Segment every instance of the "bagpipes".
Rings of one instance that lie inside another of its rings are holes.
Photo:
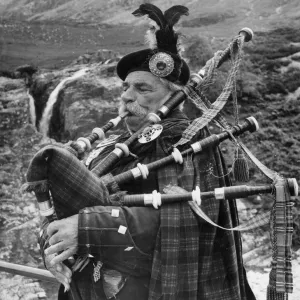
[[[126,114],[111,120],[101,128],[96,128],[87,138],[79,138],[76,142],[72,142],[62,147],[50,145],[40,150],[33,158],[27,172],[27,182],[24,186],[24,190],[29,192],[34,191],[40,208],[41,214],[46,217],[51,221],[58,217],[58,219],[64,218],[77,213],[83,207],[76,204],[85,198],[85,206],[99,205],[99,198],[104,206],[108,198],[107,189],[103,182],[99,177],[107,172],[120,158],[129,154],[128,148],[150,124],[158,123],[162,118],[167,116],[169,112],[175,108],[188,98],[188,91],[197,88],[206,79],[202,77],[206,69],[201,69],[198,73],[192,74],[189,82],[184,89],[176,92],[172,95],[156,113],[151,113],[147,115],[148,122],[136,132],[130,136],[130,138],[122,144],[116,144],[114,151],[109,154],[105,160],[100,162],[92,171],[87,170],[77,158],[82,156],[83,153],[91,148],[91,144],[98,140],[104,139],[104,135],[110,128],[115,127]],[[250,28],[244,28],[239,32],[239,36],[223,51],[220,54],[215,67],[219,67],[232,56],[232,49],[237,46],[238,41],[251,41],[253,34]],[[228,130],[220,135],[220,142],[227,138],[232,137],[232,134],[238,135],[246,131],[254,131],[258,129],[258,125],[255,119],[253,118],[247,121],[241,127],[236,126],[230,135]],[[201,146],[213,146],[218,143],[214,139],[214,135],[203,141]],[[200,143],[194,147],[199,148]],[[209,106],[208,100],[205,105]]]
[[[202,116],[192,122],[192,130],[185,132],[182,138],[175,146],[179,146],[191,140],[195,133],[214,120],[225,130],[219,134],[212,135],[191,145],[190,148],[181,152],[175,147],[172,154],[158,161],[145,165],[139,164],[136,168],[115,176],[105,175],[120,158],[129,155],[129,147],[150,125],[159,123],[172,110],[188,98],[195,102],[203,83],[207,83],[210,66],[207,67],[203,78],[203,70],[191,76],[191,80],[184,89],[176,92],[170,98],[157,112],[148,114],[148,123],[140,129],[122,144],[117,144],[115,149],[90,172],[78,159],[85,151],[91,149],[91,144],[97,140],[103,138],[105,133],[127,115],[122,115],[115,119],[110,120],[103,128],[93,130],[92,134],[86,138],[79,138],[77,142],[73,142],[66,146],[47,146],[39,151],[32,160],[27,173],[27,182],[23,188],[27,191],[34,191],[42,215],[48,218],[49,222],[76,214],[83,208],[98,205],[106,206],[111,205],[111,194],[116,192],[120,184],[142,177],[146,179],[149,172],[175,162],[180,164],[188,154],[198,153],[209,147],[215,147],[224,140],[229,139],[233,140],[252,161],[272,180],[273,184],[265,186],[250,187],[246,186],[226,187],[203,193],[198,189],[190,193],[175,195],[161,195],[155,191],[149,195],[125,195],[121,197],[120,205],[130,206],[151,205],[157,208],[162,204],[174,201],[192,201],[199,206],[202,198],[214,196],[217,200],[223,199],[241,198],[260,193],[274,193],[276,198],[272,222],[275,226],[276,243],[276,252],[273,256],[273,268],[270,276],[275,276],[276,289],[270,289],[269,294],[282,295],[292,292],[290,265],[291,253],[290,254],[292,229],[291,220],[291,205],[290,196],[298,196],[298,187],[295,179],[284,179],[260,163],[241,142],[234,139],[246,131],[253,132],[258,129],[257,121],[252,117],[246,119],[243,123],[230,127],[219,113],[232,91],[229,87],[232,83],[237,69],[233,68],[231,79],[226,84],[225,92],[212,104],[203,96],[201,102],[194,103],[203,111]],[[213,62],[217,68],[227,60],[239,55],[234,54],[234,49],[240,49],[243,42],[251,40],[252,36],[251,30],[243,29],[235,40]],[[271,299],[276,299],[274,295]]]
[[[42,149],[36,154],[29,167],[27,175],[28,182],[25,188],[28,191],[34,191],[37,199],[41,214],[52,221],[56,214],[59,219],[68,217],[77,213],[81,208],[99,205],[111,205],[109,194],[115,193],[119,190],[118,186],[135,179],[142,177],[146,179],[149,172],[175,162],[182,163],[184,157],[193,153],[198,153],[208,148],[213,147],[233,135],[237,136],[247,131],[252,132],[256,131],[258,127],[257,121],[251,116],[238,126],[234,126],[231,131],[225,131],[218,134],[212,135],[200,141],[193,143],[190,148],[182,152],[175,148],[172,154],[164,158],[146,165],[138,164],[136,168],[114,176],[107,175],[100,178],[90,171],[73,155],[67,150],[62,147],[52,146],[48,146]]]

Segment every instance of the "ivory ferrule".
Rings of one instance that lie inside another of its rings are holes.
[[[202,82],[203,80],[203,75],[199,73],[203,70],[199,70],[201,71],[198,73],[196,73],[192,74],[191,79],[191,80],[196,86]]]
[[[77,139],[77,142],[81,142],[85,144],[86,145],[82,148],[85,150],[89,150],[87,151],[91,150],[91,144],[90,142],[87,138],[81,137]]]
[[[122,119],[120,116],[117,117],[108,121],[111,122],[113,125],[113,127],[116,127]]]
[[[119,148],[115,148],[113,151],[114,155],[115,153],[120,159],[122,157],[123,153],[123,151]]]
[[[84,151],[85,151],[87,147],[86,148],[86,143],[81,140],[77,140],[77,143],[80,148],[84,149]]]
[[[149,113],[147,117],[149,121],[155,124],[161,121],[161,119],[157,114],[153,113]]]
[[[159,110],[164,116],[167,115],[168,111],[169,113],[169,108],[167,106],[163,105]]]
[[[142,175],[140,170],[137,166],[136,168],[134,168],[131,170],[132,174],[135,179],[141,177],[141,175]]]
[[[101,128],[97,127],[93,129],[92,132],[93,133],[97,134],[98,136],[98,138],[100,141],[105,139],[105,134],[103,130]]]
[[[152,194],[144,194],[144,205],[147,206],[152,206],[153,204],[153,198]]]
[[[173,157],[175,162],[181,164],[183,163],[183,158],[180,152],[177,148],[174,148],[173,152],[171,154]]]
[[[248,120],[253,124],[254,124],[254,131],[258,131],[259,129],[259,124],[256,119],[252,116],[245,119]]]
[[[224,200],[225,198],[225,191],[224,187],[220,187],[222,188],[216,188],[214,189],[215,199],[220,200]]]
[[[39,208],[41,210],[47,210],[52,207],[52,205],[50,201],[51,200],[46,200],[48,201],[38,202]]]
[[[248,41],[252,40],[254,34],[252,30],[250,28],[246,27],[244,28],[242,28],[239,33],[239,35],[244,35],[244,38],[245,42],[250,42]]]
[[[201,142],[195,142],[197,143],[193,143],[191,146],[192,150],[193,148],[194,153],[197,153],[202,151],[202,147],[200,143]]]
[[[49,216],[53,214],[54,213],[54,209],[50,201],[48,200],[49,201],[39,202],[38,203],[40,211],[40,213],[41,215],[47,217],[45,216]]]

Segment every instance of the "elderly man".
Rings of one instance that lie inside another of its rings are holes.
[[[117,204],[112,200],[110,204],[88,207],[71,217],[45,225],[45,233],[50,237],[49,245],[44,254],[47,267],[67,289],[71,281],[75,284],[81,299],[105,299],[136,300],[151,299],[251,300],[255,298],[247,282],[242,261],[240,235],[235,232],[222,230],[207,223],[194,214],[187,203],[177,203],[164,206],[159,210],[143,207],[125,207]],[[112,151],[115,143],[121,143],[142,126],[147,114],[155,111],[164,104],[175,90],[186,84],[189,78],[189,68],[180,55],[176,47],[178,35],[172,29],[173,23],[161,21],[162,16],[154,20],[161,25],[155,32],[157,42],[154,47],[127,55],[118,63],[117,72],[123,83],[120,112],[130,111],[126,121],[128,132],[117,138],[111,145],[96,148],[97,156],[88,164],[91,170]],[[170,165],[150,174],[146,180],[139,180],[132,184],[124,184],[119,188],[129,194],[151,193],[154,189],[162,192],[171,185],[190,191],[197,185],[204,191],[229,184],[228,179],[223,173],[224,163],[217,147],[188,158],[180,166]],[[163,130],[159,137],[145,144],[135,141],[129,150],[134,154],[120,160],[110,171],[113,176],[134,167],[139,163],[147,164],[170,154],[170,149],[180,138],[183,131],[189,124],[189,120],[177,107],[161,122]],[[235,203],[226,201],[218,202],[212,199],[202,200],[202,208],[213,221],[224,227],[235,227],[238,223]],[[73,273],[62,262],[72,255],[76,256],[89,257],[89,263],[79,271]],[[153,11],[157,12],[157,8],[152,5],[144,4],[134,13],[137,17],[147,13],[151,19]],[[168,10],[170,19],[177,13],[187,14],[187,9],[180,6]],[[205,138],[209,134],[206,128],[198,132],[197,139]],[[60,297],[75,299],[74,295],[60,293]],[[172,35],[168,42],[163,38],[163,34]],[[163,26],[170,24],[171,32]]]

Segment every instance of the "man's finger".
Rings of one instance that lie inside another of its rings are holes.
[[[71,278],[62,273],[58,272],[57,272],[55,268],[50,268],[49,271],[54,275],[57,280],[65,286],[65,289],[70,289],[70,284],[69,286],[70,279]]]
[[[66,265],[62,263],[63,264],[58,264],[62,266],[62,270],[61,273],[65,274],[68,279],[71,279],[72,275],[72,273],[71,269],[66,266]]]
[[[45,253],[48,257],[48,255],[52,255],[60,252],[65,250],[64,247],[63,243],[61,241],[60,243],[56,243],[56,244],[49,247],[45,250]]]
[[[67,259],[71,256],[77,252],[75,251],[71,248],[71,249],[64,250],[62,253],[56,256],[50,261],[50,265],[52,265],[52,266],[56,264],[60,263]]]
[[[59,230],[60,226],[60,221],[55,221],[51,222],[47,228],[47,234],[50,236],[52,236],[55,232]]]
[[[62,264],[58,264],[54,267],[56,267],[57,272],[62,272]]]
[[[71,282],[72,272],[64,263],[59,263],[54,266],[58,272],[62,274],[68,282]]]
[[[49,244],[52,245],[54,245],[58,243],[62,240],[61,236],[59,232],[55,232],[57,233],[53,234],[49,240]]]

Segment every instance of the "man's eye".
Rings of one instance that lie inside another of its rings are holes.
[[[139,87],[138,90],[142,92],[146,92],[151,90],[148,88],[143,87]]]

